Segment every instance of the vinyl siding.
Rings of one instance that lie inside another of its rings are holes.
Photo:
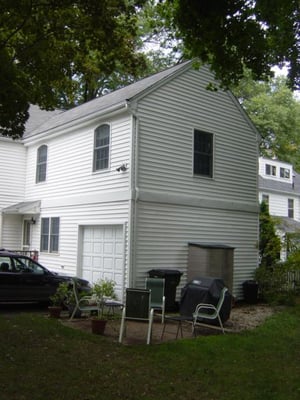
[[[258,158],[257,133],[233,97],[227,92],[220,91],[214,92],[207,91],[206,87],[213,77],[207,72],[200,74],[194,70],[189,70],[146,97],[138,103],[137,113],[138,119],[138,179],[139,198],[136,230],[136,284],[142,286],[147,271],[155,267],[177,269],[184,273],[181,284],[185,283],[188,255],[188,241],[225,244],[234,247],[234,295],[241,297],[242,282],[252,277],[258,261],[257,241],[258,237],[258,201],[257,178]],[[214,173],[212,179],[193,176],[193,133],[194,129],[212,133],[214,137]]]
[[[196,195],[202,198],[221,198],[228,201],[237,201],[247,204],[253,204],[257,202],[257,140],[256,133],[231,95],[223,91],[213,92],[204,89],[211,78],[209,73],[199,74],[196,70],[191,70],[173,80],[141,101],[138,106],[139,124],[139,145],[138,152],[139,156],[138,165],[139,174],[138,185],[141,190],[158,190],[170,193],[183,193],[187,195]],[[207,179],[197,176],[193,176],[193,132],[194,128],[214,134],[214,172],[213,179]]]
[[[26,150],[22,144],[18,142],[3,138],[0,138],[0,180],[1,184],[0,199],[0,210],[4,208],[24,200],[25,182],[25,177],[26,171],[25,166],[26,154]]]
[[[259,195],[259,199],[261,203],[263,194],[265,194],[269,196],[269,211],[272,216],[277,216],[288,217],[288,199],[293,199],[294,201],[294,219],[298,221],[300,220],[299,215],[300,211],[299,210],[299,197],[291,195],[285,195],[284,193],[280,194],[277,194],[263,190]]]
[[[84,226],[111,225],[125,225],[125,236],[127,239],[128,205],[128,200],[121,202],[99,203],[80,205],[71,205],[64,207],[53,207],[49,206],[42,209],[41,217],[60,217],[59,253],[50,253],[40,252],[39,261],[50,269],[62,273],[74,275],[81,272],[80,260],[81,239],[79,229]],[[40,224],[41,220],[39,219],[34,227],[33,248],[39,248],[40,244]],[[126,266],[126,277],[128,274],[127,269],[128,259],[127,261],[128,248],[128,244],[124,243],[125,248],[124,261],[124,269]]]
[[[188,258],[188,242],[194,242],[222,244],[234,247],[234,273],[233,292],[237,297],[241,297],[242,282],[249,278],[249,273],[253,273],[258,261],[257,257],[258,221],[257,214],[241,212],[216,210],[193,207],[185,207],[167,204],[139,202],[137,215],[138,221],[136,235],[136,285],[142,287],[148,271],[154,268],[164,268],[177,269],[183,273],[178,291],[179,296],[180,289],[186,282],[186,277]]]
[[[115,170],[123,163],[129,164],[130,148],[131,119],[126,115],[117,119],[100,121],[97,125],[53,138],[49,134],[48,139],[29,147],[28,152],[26,190],[26,199],[40,199],[49,200],[53,198],[57,201],[61,198],[65,201],[66,197],[70,197],[70,204],[73,197],[89,193],[91,195],[110,193],[112,191],[120,191],[128,189],[128,173],[120,173]],[[110,168],[107,170],[93,172],[93,161],[94,129],[102,123],[108,123],[111,127],[111,139]],[[47,177],[45,182],[35,184],[36,168],[36,157],[37,149],[42,144],[46,144],[48,148]]]

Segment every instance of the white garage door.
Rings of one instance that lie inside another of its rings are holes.
[[[107,225],[105,226],[87,226],[83,228],[82,259],[82,277],[93,283],[100,279],[108,278],[109,279],[113,279],[116,283],[116,290],[119,297],[121,297],[122,293],[123,279],[124,238],[122,225]]]

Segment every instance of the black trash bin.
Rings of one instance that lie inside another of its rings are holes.
[[[258,283],[254,280],[248,280],[244,282],[243,281],[242,287],[243,285],[243,290],[244,298],[245,302],[249,304],[256,304],[258,301]]]
[[[169,312],[178,310],[178,305],[176,302],[176,293],[177,287],[180,281],[182,273],[178,270],[170,269],[153,269],[147,272],[150,278],[165,278],[165,297],[166,299],[165,310]]]

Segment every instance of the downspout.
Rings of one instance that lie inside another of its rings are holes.
[[[132,118],[131,152],[130,157],[131,172],[130,175],[130,199],[129,210],[128,233],[128,273],[127,284],[131,287],[135,287],[136,269],[136,232],[137,210],[136,204],[138,199],[138,157],[139,139],[138,141],[139,120],[136,111],[133,106],[127,103],[127,111],[131,114]]]
[[[0,246],[2,249],[2,240],[3,224],[3,215],[1,211],[0,214]]]

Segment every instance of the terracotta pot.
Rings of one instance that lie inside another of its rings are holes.
[[[100,319],[96,318],[92,318],[91,321],[92,333],[97,334],[103,335],[104,333],[107,321],[107,320]]]
[[[62,310],[62,307],[58,306],[49,306],[48,308],[49,312],[49,316],[52,318],[59,318]]]

